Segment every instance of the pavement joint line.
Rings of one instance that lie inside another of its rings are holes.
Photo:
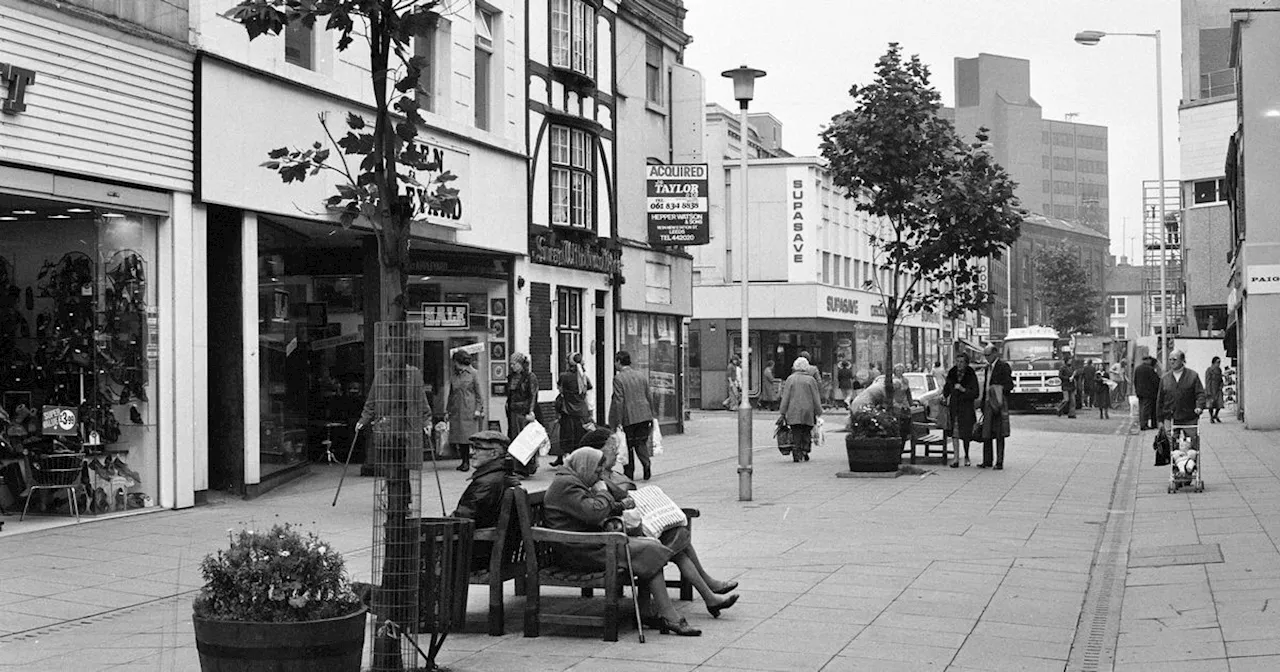
[[[1131,435],[1125,442],[1121,463],[1113,483],[1106,523],[1100,527],[1089,574],[1089,579],[1067,661],[1067,672],[1093,672],[1112,669],[1115,663],[1126,577],[1129,547],[1132,536],[1133,510],[1136,503],[1142,442]]]

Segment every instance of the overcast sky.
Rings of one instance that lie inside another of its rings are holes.
[[[877,59],[894,40],[929,65],[944,105],[954,105],[953,58],[988,53],[1031,60],[1031,91],[1045,118],[1062,120],[1067,112],[1078,113],[1077,121],[1109,127],[1110,224],[1113,254],[1140,255],[1142,180],[1157,177],[1154,39],[1112,36],[1093,48],[1074,43],[1075,32],[1088,29],[1112,32],[1162,32],[1164,75],[1166,179],[1178,177],[1177,106],[1181,90],[1179,0],[684,0],[689,11],[685,28],[695,40],[686,51],[685,63],[705,74],[707,100],[736,110],[730,82],[718,73],[742,64],[766,70],[769,76],[758,81],[752,111],[770,111],[784,123],[783,147],[797,155],[816,155],[820,128],[837,112],[850,108],[849,85],[869,83]],[[1122,226],[1129,242],[1122,248]]]

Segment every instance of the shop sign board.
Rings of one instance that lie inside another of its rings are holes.
[[[421,309],[424,328],[445,329],[465,329],[469,327],[469,303],[421,303]]]
[[[973,330],[975,336],[985,338],[990,336],[990,327],[978,327]]]
[[[609,249],[598,242],[586,243],[557,239],[553,234],[539,234],[531,235],[530,246],[530,257],[533,262],[546,265],[604,273],[615,275],[620,274],[622,270],[621,251]]]
[[[422,186],[405,185],[404,192],[411,201],[417,218],[430,223],[457,229],[467,229],[469,223],[466,218],[465,202],[469,196],[470,154],[437,142],[427,140],[417,142],[417,148],[430,162],[434,169],[430,171],[408,171]],[[454,178],[443,186],[457,191],[456,195],[442,202],[431,204],[431,194],[437,188],[433,181],[446,172]]]
[[[32,70],[5,63],[0,62],[0,80],[4,81],[7,91],[2,104],[3,113],[16,114],[26,110],[25,95],[27,87],[35,83],[36,73]]]
[[[859,314],[859,300],[832,295],[826,296],[825,305],[827,313],[833,313],[851,315],[855,316]]]
[[[77,407],[57,406],[42,406],[42,434],[47,435],[70,436],[77,435],[79,423]]]
[[[1251,265],[1246,268],[1247,285],[1246,283],[1246,291],[1249,295],[1272,294],[1280,294],[1280,265]]]
[[[709,223],[708,216],[709,172],[707,164],[669,164],[665,165],[647,165],[646,170],[646,206],[648,225],[648,242],[653,245],[704,245],[709,243]]]
[[[817,278],[817,256],[813,253],[811,242],[814,238],[819,220],[814,181],[808,166],[797,166],[786,169],[785,210],[786,221],[783,227],[788,279],[793,282],[814,282]]]

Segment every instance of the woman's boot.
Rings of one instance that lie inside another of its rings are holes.
[[[461,458],[461,464],[455,469],[458,471],[465,472],[470,470],[470,449],[468,445],[463,445],[459,444],[459,451]]]

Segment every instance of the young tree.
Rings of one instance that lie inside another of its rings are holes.
[[[1089,274],[1079,257],[1078,251],[1064,242],[1038,252],[1035,259],[1037,293],[1045,308],[1049,324],[1064,337],[1073,333],[1093,333],[1098,327],[1102,298],[1095,283],[1090,282]]]
[[[263,166],[278,173],[284,183],[302,182],[323,172],[337,175],[336,190],[322,205],[337,215],[342,226],[349,227],[358,222],[374,229],[379,245],[379,316],[382,321],[404,321],[406,277],[411,225],[431,210],[446,207],[458,192],[448,186],[455,177],[445,171],[417,141],[421,119],[418,101],[419,83],[427,61],[414,55],[413,39],[433,32],[439,17],[439,0],[241,0],[226,16],[241,23],[251,40],[264,35],[279,35],[287,25],[297,23],[313,28],[318,22],[338,36],[337,49],[344,52],[354,44],[367,49],[373,104],[372,124],[358,114],[348,114],[345,134],[337,139],[324,116],[319,117],[325,139],[306,147],[283,147],[270,151]],[[386,481],[382,586],[374,589],[373,606],[379,625],[373,651],[373,670],[403,670],[399,627],[411,628],[419,616],[411,612],[413,585],[402,585],[415,571],[412,549],[419,531],[410,524],[412,492],[406,446],[403,451],[382,451],[380,468]]]
[[[917,55],[905,60],[898,44],[891,43],[886,54],[879,59],[873,83],[849,89],[856,107],[836,115],[822,134],[821,150],[835,183],[856,200],[856,208],[874,215],[879,223],[870,233],[877,268],[885,270],[884,281],[868,280],[866,287],[879,293],[884,307],[886,332],[886,394],[893,399],[893,347],[897,325],[908,315],[941,309],[952,318],[986,305],[992,296],[980,287],[980,261],[996,256],[1019,236],[1021,218],[1014,193],[1016,185],[985,150],[985,129],[979,132],[976,144],[962,143],[950,122],[938,116],[941,106],[939,93],[929,84],[930,72]]]

